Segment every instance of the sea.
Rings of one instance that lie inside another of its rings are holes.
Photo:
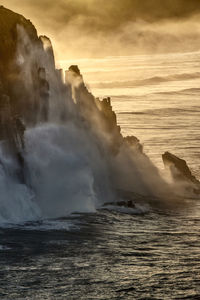
[[[186,206],[170,209],[151,207],[140,209],[109,209],[103,208],[91,213],[75,213],[60,219],[46,220],[4,226],[0,227],[0,299],[12,300],[25,299],[68,299],[102,300],[123,299],[127,300],[142,299],[170,299],[200,299],[200,198],[188,199]],[[144,151],[163,174],[162,153],[168,151],[186,160],[193,174],[200,180],[200,52],[192,52],[113,57],[59,61],[57,66],[66,69],[72,64],[78,65],[88,88],[96,98],[111,97],[112,106],[117,115],[118,123],[124,136],[133,135],[137,137],[144,147]]]

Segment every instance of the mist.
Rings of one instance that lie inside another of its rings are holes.
[[[82,1],[60,0],[55,3],[49,0],[37,1],[21,0],[19,5],[19,1],[15,0],[4,0],[0,3],[8,8],[16,11],[29,17],[38,29],[39,34],[46,34],[52,40],[55,50],[57,59],[84,58],[109,56],[113,55],[129,55],[141,53],[179,52],[199,50],[200,40],[200,27],[199,23],[200,15],[200,2],[196,0],[189,1],[183,0],[178,0],[174,1],[168,0],[164,2],[159,0],[144,1],[130,0],[121,1],[117,0],[105,1],[90,0]]]

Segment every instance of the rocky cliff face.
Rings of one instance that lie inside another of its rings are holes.
[[[2,68],[3,66],[8,67],[15,58],[17,48],[18,40],[17,26],[21,26],[24,28],[28,35],[31,41],[35,43],[39,43],[39,40],[37,36],[37,32],[35,28],[31,22],[22,16],[7,9],[2,6],[0,6],[0,25],[1,23],[0,30],[1,42],[0,47],[1,69],[1,75],[5,76],[4,75],[7,70],[3,70]]]
[[[53,51],[50,50],[51,45],[47,37],[43,37],[39,38],[37,35],[37,31],[31,22],[22,16],[11,11],[1,6],[0,9],[0,35],[1,39],[0,48],[0,97],[6,96],[9,101],[13,115],[20,115],[27,124],[36,122],[35,116],[36,112],[39,107],[39,102],[37,98],[42,97],[41,89],[44,90],[46,84],[46,90],[48,90],[48,84],[45,83],[46,77],[46,69],[44,65],[45,59],[49,61],[52,65],[54,67]],[[48,42],[48,49],[46,52],[43,45]],[[4,106],[3,100],[1,100],[0,105]],[[47,91],[44,97],[47,98]],[[51,56],[51,61],[48,57]]]
[[[120,132],[120,128],[117,124],[116,114],[112,109],[110,98],[106,98],[102,100],[96,99],[87,89],[84,83],[81,73],[77,66],[71,66],[66,73],[65,86],[62,82],[58,69],[56,71],[53,51],[50,40],[45,36],[38,37],[36,29],[31,22],[22,16],[0,6],[0,34],[1,38],[0,49],[0,104],[1,110],[0,115],[5,113],[5,109],[9,110],[10,117],[4,118],[6,123],[10,119],[15,118],[16,115],[20,117],[26,125],[34,125],[40,122],[47,122],[50,116],[50,107],[59,106],[59,97],[62,98],[60,102],[67,98],[68,106],[67,108],[63,106],[57,116],[60,121],[63,121],[76,111],[92,126],[98,127],[100,123],[103,130],[109,137],[109,144],[112,154],[117,153],[120,146],[123,142],[123,138]],[[53,113],[58,109],[54,109]],[[56,104],[55,99],[58,101]]]

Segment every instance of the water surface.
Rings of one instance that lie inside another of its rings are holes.
[[[11,225],[0,229],[0,299],[9,299],[143,299],[200,299],[200,205],[198,200],[188,200],[186,206],[169,210],[162,210],[155,207],[139,211],[101,210],[93,214],[76,214],[60,220],[47,220],[42,222],[16,226]],[[200,53],[177,54],[124,57],[111,57],[103,59],[72,61],[61,62],[62,65],[78,64],[93,94],[98,97],[111,96],[113,108],[117,113],[117,117],[124,135],[136,135],[144,145],[145,151],[160,169],[163,169],[161,155],[164,151],[169,151],[187,160],[195,175],[200,178],[200,165],[199,154],[200,144],[199,131],[200,107],[199,103],[200,91],[199,61]]]

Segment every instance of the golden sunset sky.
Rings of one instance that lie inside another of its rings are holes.
[[[55,1],[49,0],[2,0],[0,4],[23,15],[27,18],[31,20],[36,27],[39,34],[44,34],[50,37],[53,43],[57,58],[61,59],[79,57],[99,57],[113,55],[130,55],[134,53],[177,51],[191,51],[199,49],[200,41],[200,0],[194,0],[108,0],[59,0]]]

